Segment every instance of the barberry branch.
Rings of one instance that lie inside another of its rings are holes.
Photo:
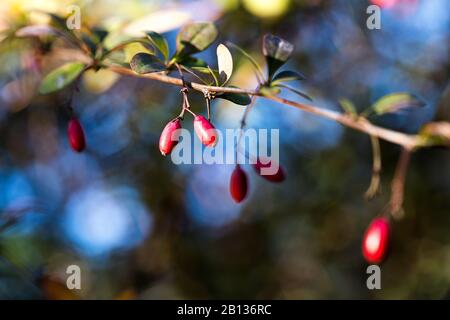
[[[252,90],[229,87],[210,86],[193,82],[185,81],[187,87],[202,92],[206,91],[217,93],[227,93],[246,94],[260,97],[280,103],[280,104],[292,106],[309,113],[335,121],[345,126],[389,142],[395,144],[402,146],[405,150],[413,150],[421,145],[417,135],[406,134],[372,124],[367,119],[360,117],[355,118],[349,115],[328,109],[326,109],[310,104],[301,103],[276,96],[265,96],[258,90]],[[131,70],[120,66],[108,66],[109,69],[119,74],[149,79],[177,86],[183,86],[183,80],[170,76],[162,72],[160,73],[138,74]]]

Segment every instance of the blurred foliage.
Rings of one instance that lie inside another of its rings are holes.
[[[189,21],[214,21],[220,34],[212,46],[229,41],[251,53],[259,64],[265,66],[260,50],[264,33],[277,34],[293,43],[296,49],[285,68],[304,71],[307,81],[295,82],[295,88],[310,93],[319,106],[339,110],[338,101],[344,98],[346,111],[361,112],[389,92],[413,92],[427,106],[403,110],[373,118],[377,124],[414,134],[429,120],[449,121],[450,19],[447,0],[398,0],[398,4],[382,9],[382,30],[367,30],[366,25],[368,1],[353,0],[175,1],[25,1],[8,0],[0,2],[0,132],[0,298],[108,298],[112,299],[199,298],[276,298],[299,299],[330,298],[450,298],[450,270],[450,152],[439,147],[415,152],[406,182],[405,219],[394,224],[390,258],[382,266],[382,291],[366,290],[366,266],[361,255],[361,239],[368,222],[383,210],[389,198],[389,187],[400,149],[381,141],[383,168],[381,179],[382,195],[367,203],[363,195],[370,181],[372,165],[370,137],[344,129],[329,121],[260,99],[250,115],[248,126],[258,128],[280,128],[281,161],[287,170],[287,180],[281,185],[266,184],[252,172],[250,176],[251,194],[242,205],[234,205],[227,191],[232,166],[176,165],[160,155],[157,147],[160,131],[179,112],[179,88],[147,80],[119,76],[107,70],[86,72],[71,99],[73,110],[84,124],[88,147],[86,154],[72,153],[64,131],[70,115],[66,109],[71,88],[47,96],[37,94],[43,76],[68,62],[79,59],[75,45],[62,40],[11,37],[17,29],[30,24],[61,23],[40,11],[65,16],[70,4],[80,4],[83,24],[109,31],[103,43],[109,49],[121,41],[140,36],[142,28],[163,34],[168,39],[171,57],[175,52],[178,30]],[[221,98],[212,105],[217,128],[237,128],[244,108]],[[233,52],[234,70],[229,84],[247,88],[255,88],[254,70],[247,58]],[[82,289],[71,293],[64,289],[67,265],[78,264],[82,270]],[[423,129],[433,140],[448,128],[436,124]],[[193,93],[191,104],[194,111],[204,110],[203,95]],[[216,66],[216,50],[209,50],[196,56]],[[137,52],[149,52],[143,44],[139,48],[128,46],[124,53],[131,59]],[[294,93],[286,92],[282,95],[293,100],[300,99]]]

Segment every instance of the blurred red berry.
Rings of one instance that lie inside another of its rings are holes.
[[[68,122],[67,132],[70,144],[73,150],[77,152],[80,152],[84,150],[86,146],[85,137],[83,129],[80,123],[77,118],[73,118]]]
[[[207,146],[214,147],[218,141],[218,137],[217,132],[213,125],[204,117],[201,115],[197,115],[194,119],[194,129],[196,134],[202,143],[203,144]]]
[[[163,130],[160,137],[159,143],[159,147],[161,154],[165,156],[166,155],[171,153],[174,147],[178,144],[179,132],[178,130],[181,129],[181,121],[178,117],[168,123]]]
[[[385,258],[388,247],[390,235],[390,225],[388,219],[383,217],[378,217],[373,220],[367,229],[364,236],[362,245],[362,249],[363,255],[366,261],[371,264],[378,264],[382,262]]]
[[[276,163],[273,163],[269,160],[265,160],[263,161],[259,159],[257,159],[256,163],[252,165],[255,170],[257,174],[269,181],[277,183],[285,180],[285,174],[284,170],[282,166]],[[264,172],[263,168],[269,168],[277,170],[272,174],[268,174]]]
[[[239,165],[236,165],[236,166],[232,173],[230,181],[230,192],[232,197],[235,202],[239,203],[243,201],[247,195],[248,187],[247,175],[246,175],[245,171],[243,171]]]
[[[396,5],[398,1],[399,0],[371,0],[371,3],[378,6],[382,8],[390,8]]]

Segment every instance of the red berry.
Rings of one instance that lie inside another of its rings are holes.
[[[200,115],[196,115],[194,119],[194,129],[196,134],[202,143],[207,146],[214,147],[218,141],[218,137],[217,132],[213,125],[204,117]]]
[[[163,130],[160,137],[159,143],[159,147],[161,154],[165,156],[166,155],[171,153],[173,148],[178,144],[179,132],[178,130],[181,129],[181,121],[178,117],[168,123]]]
[[[80,152],[84,150],[86,146],[85,137],[83,129],[80,123],[77,118],[73,118],[68,122],[67,132],[70,144],[73,150],[77,152]]]
[[[390,234],[390,228],[389,219],[382,217],[378,217],[373,220],[367,229],[364,236],[362,245],[362,249],[363,255],[367,262],[371,264],[378,264],[382,262],[387,252]]]
[[[239,165],[236,165],[236,166],[232,173],[230,181],[230,192],[232,197],[235,202],[239,203],[244,200],[247,194],[248,187],[247,178],[245,171],[243,171]]]
[[[276,172],[272,174],[266,174],[261,170],[264,168],[273,168],[277,164],[275,163],[272,164],[271,160],[265,159],[263,161],[259,159],[257,159],[256,163],[252,165],[255,170],[257,174],[269,181],[277,183],[280,182],[284,181],[285,177],[285,173],[283,167],[279,164]]]

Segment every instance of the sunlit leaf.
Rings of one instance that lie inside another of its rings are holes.
[[[276,84],[282,82],[286,82],[298,80],[304,80],[306,79],[304,75],[294,71],[286,70],[278,73],[274,76],[271,82],[272,84]]]
[[[444,145],[450,147],[450,123],[442,121],[440,122],[432,122],[427,124],[420,130],[419,134],[422,139],[422,144],[427,145]]]
[[[202,51],[209,47],[215,40],[218,35],[218,31],[214,24],[210,22],[202,22],[198,23],[193,23],[186,26],[181,29],[177,37],[177,56],[180,57]]]
[[[158,72],[166,70],[166,67],[159,58],[154,55],[141,52],[137,54],[131,59],[130,63],[131,69],[137,73],[142,74],[150,73],[154,72]]]
[[[279,37],[270,34],[266,34],[263,39],[263,53],[266,58],[268,66],[269,72],[269,78],[271,78],[275,71],[280,67],[288,60],[292,53],[294,49],[293,45],[287,41]]]
[[[219,79],[221,84],[225,84],[230,78],[232,74],[233,70],[233,60],[232,56],[230,52],[226,46],[220,43],[216,50],[218,61],[219,75]]]
[[[339,100],[339,103],[344,111],[348,114],[353,116],[357,116],[357,111],[355,105],[349,100],[344,98],[344,99]]]
[[[250,104],[251,103],[251,99],[249,95],[248,94],[240,93],[224,93],[222,94],[217,96],[217,98],[219,98],[227,100],[232,102],[236,104],[245,106]],[[231,86],[229,87],[233,87],[235,86]]]
[[[153,45],[160,51],[163,56],[165,60],[167,60],[169,55],[169,48],[166,40],[163,36],[156,32],[152,31],[148,31],[147,33],[146,31],[147,36]]]
[[[85,88],[91,92],[98,94],[106,91],[110,89],[117,81],[120,77],[119,74],[107,69],[101,69],[96,71],[92,69],[85,71],[82,78],[83,82]]]
[[[144,53],[152,55],[154,55],[153,48],[149,48],[149,44],[146,42],[133,42],[124,46],[123,50],[124,56],[124,61],[127,62],[131,62],[131,60],[136,54],[140,53]]]
[[[57,30],[56,30],[50,26],[46,25],[29,25],[31,26],[26,26],[17,30],[15,34],[18,37],[31,37],[36,36],[34,37],[43,36],[56,35],[58,34]]]
[[[71,62],[67,63],[51,72],[44,77],[39,88],[39,92],[42,94],[46,94],[57,91],[65,87],[75,80],[78,77],[85,67],[85,64],[78,62]]]
[[[414,95],[407,93],[394,93],[390,94],[384,96],[378,100],[373,104],[371,108],[376,114],[380,115],[388,113],[393,113],[399,111],[403,109],[422,107],[426,104]]]

